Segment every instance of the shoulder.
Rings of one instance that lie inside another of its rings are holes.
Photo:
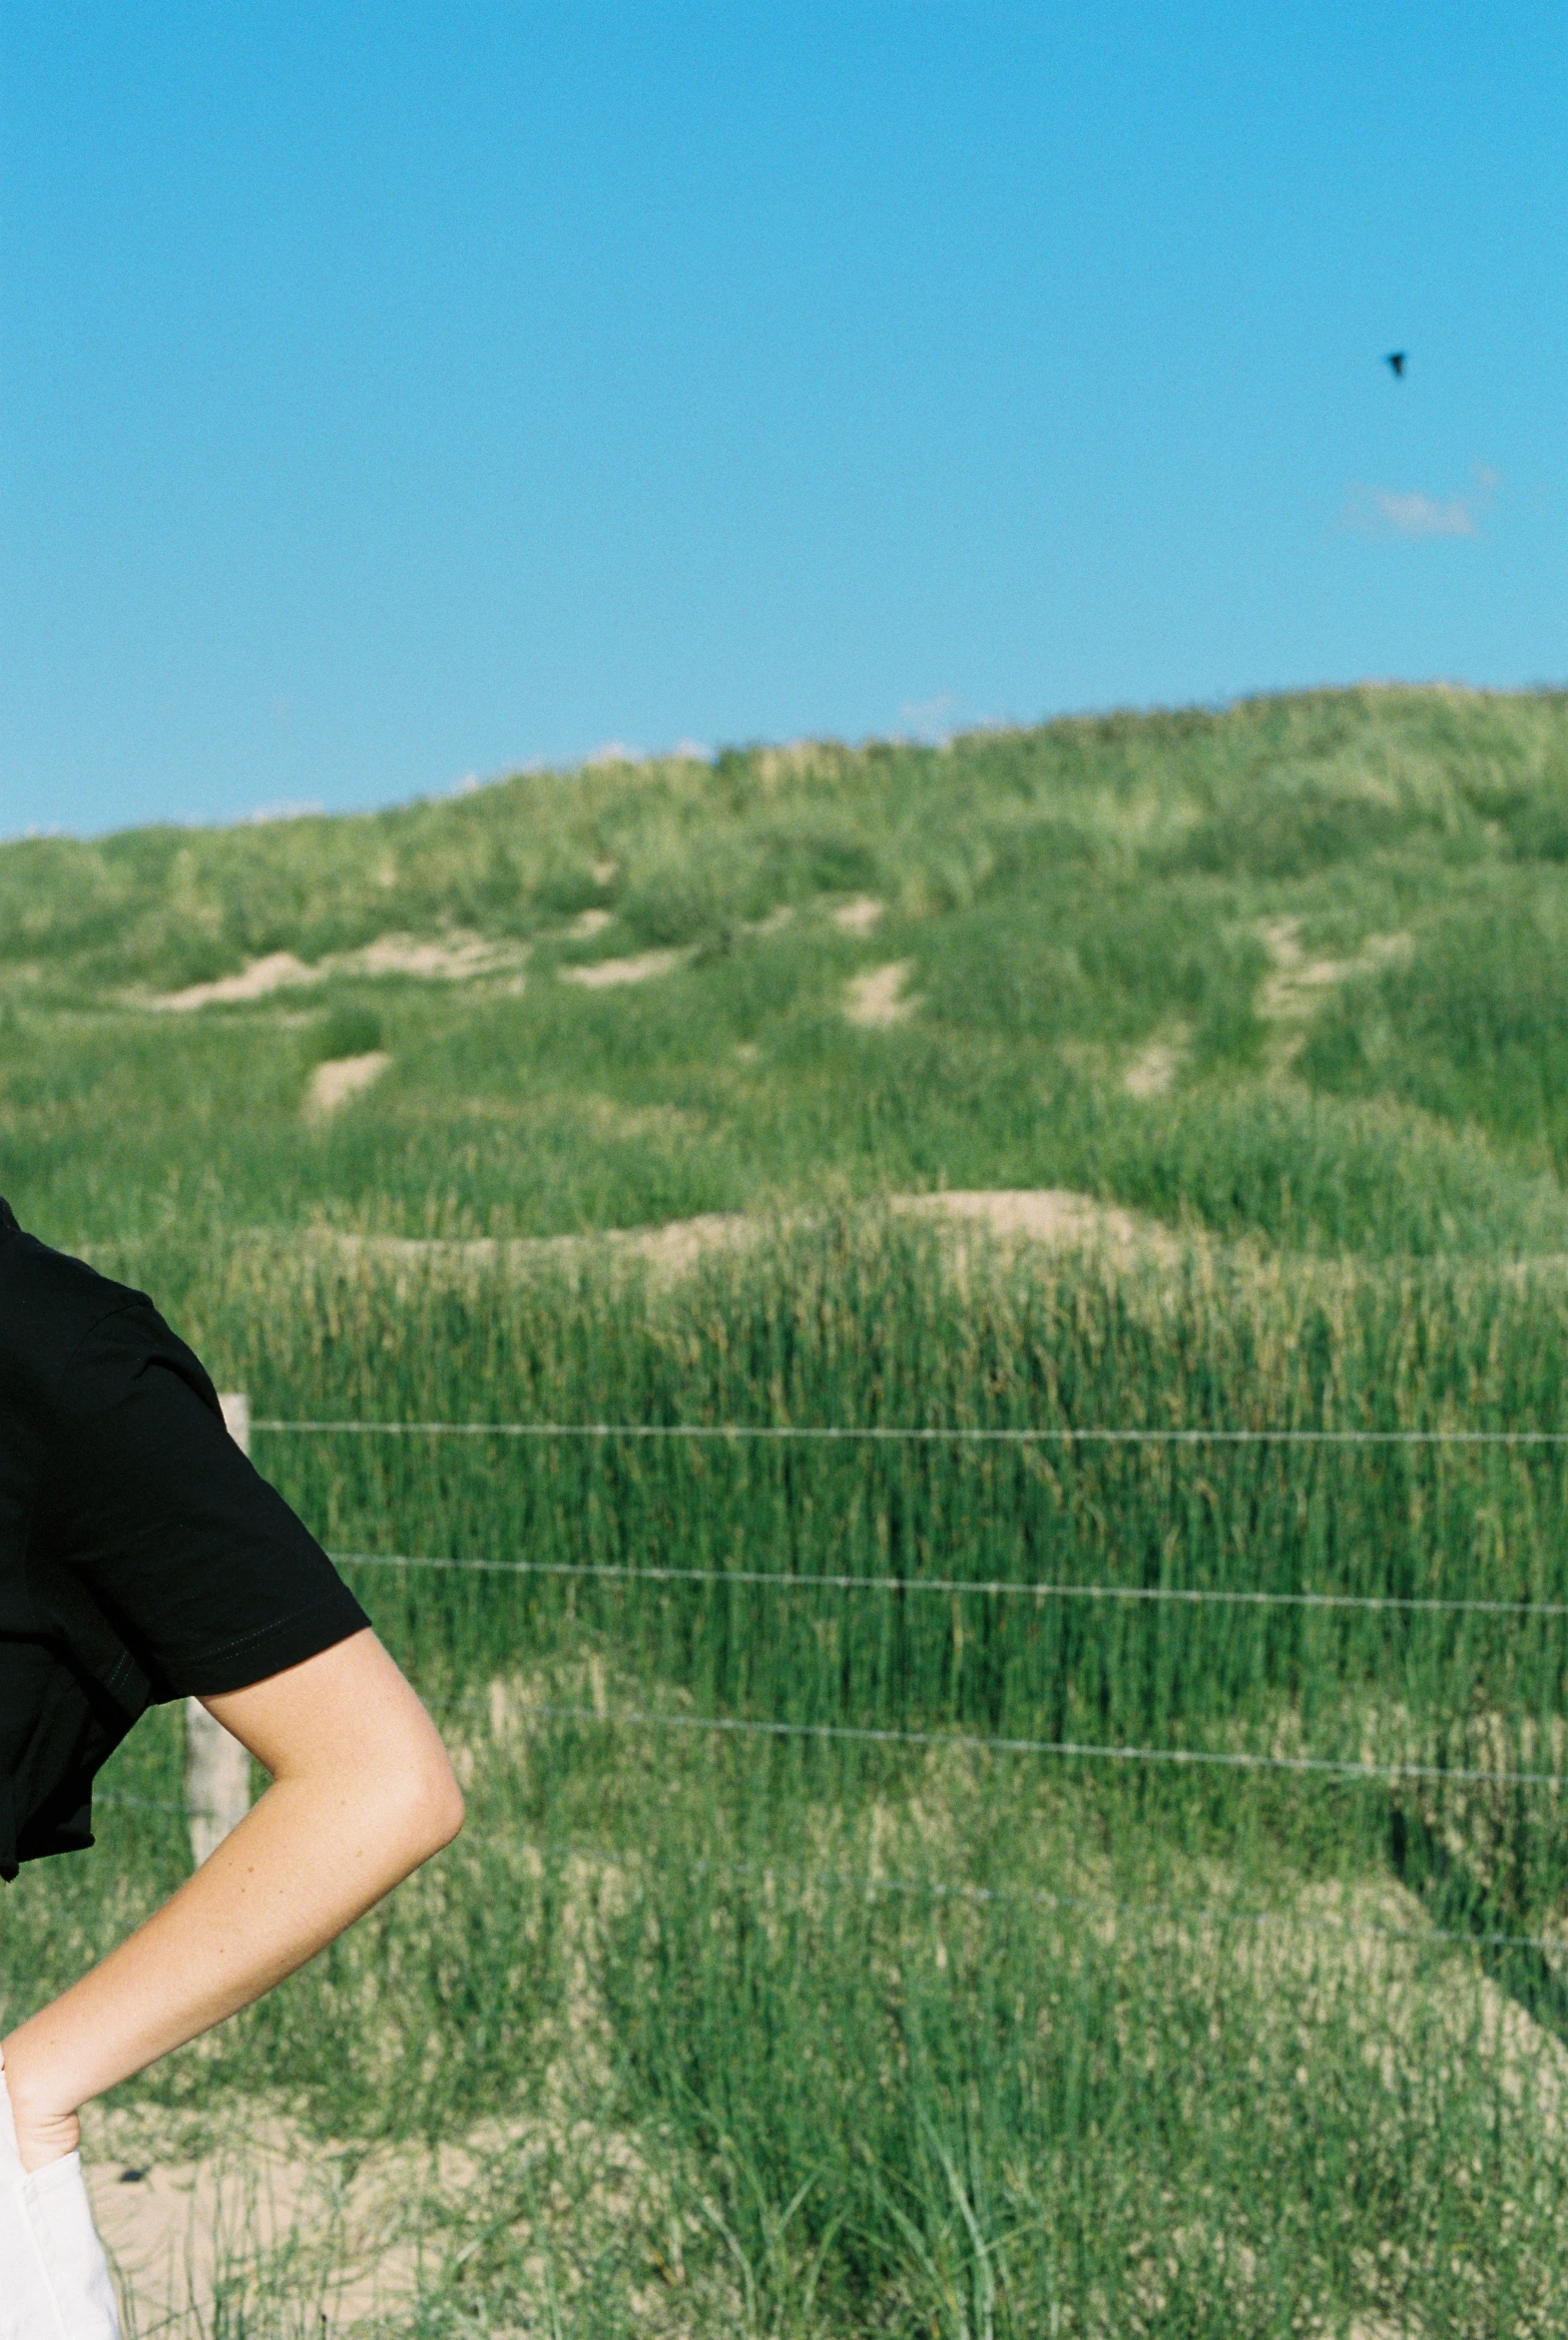
[[[122,1331],[131,1340],[157,1329],[171,1340],[146,1295],[102,1275],[87,1263],[53,1249],[15,1227],[0,1225],[0,1403],[28,1405],[48,1402],[56,1396],[72,1358],[98,1327],[108,1335]]]

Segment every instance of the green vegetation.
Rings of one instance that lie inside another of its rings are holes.
[[[1322,1252],[1490,1254],[1564,1248],[1561,964],[1568,924],[1568,700],[1380,690],[1262,701],[1217,714],[1118,718],[956,739],[949,747],[731,751],[717,760],[536,775],[384,815],[0,848],[0,1183],[31,1222],[70,1244],[321,1222],[406,1235],[544,1235],[913,1187],[1066,1186],[1219,1233]],[[376,1049],[391,1057],[383,1078],[325,1119],[300,1114],[311,1065]],[[145,1004],[270,961],[275,987],[179,1011]],[[878,997],[885,1025],[848,1021],[849,985],[894,967]]]
[[[344,2176],[389,2154],[423,2260],[376,2328],[403,2340],[651,2334],[785,2340],[1186,2340],[1550,2335],[1568,2323],[1568,1849],[1561,1827],[1568,1636],[1568,1446],[312,1436],[261,1429],[258,1460],[329,1544],[439,1716],[469,1784],[471,1829],[441,1862],[262,2007],[122,2091],[109,2117],[161,2158],[281,2123]],[[0,851],[0,1187],[38,1230],[148,1284],[221,1377],[270,1420],[786,1427],[1568,1433],[1561,969],[1568,893],[1568,701],[1377,691],[974,738],[942,750],[821,748],[526,780],[376,819]],[[25,1872],[1,1910],[8,2011],[55,1989],[184,1874],[177,1717],[160,1714],[115,1758],[94,1858]],[[940,1187],[1066,1187],[1147,1216],[1119,1246],[991,1248],[878,1199]],[[477,1250],[405,1239],[581,1235],[717,1210],[757,1212],[759,1238],[671,1273],[607,1246]],[[212,2328],[304,2339],[334,2307],[321,2258],[237,2256]],[[278,987],[177,1008],[152,1001],[282,953]],[[379,1080],[330,1109],[318,1068],[386,1057]]]
[[[831,2334],[1234,2333],[1347,2332],[1377,2315],[1442,2335],[1552,2331],[1562,2323],[1561,1957],[1565,1880],[1556,1791],[1505,1776],[1557,1768],[1568,1618],[1041,1598],[1012,1583],[1560,1602],[1568,1467],[1557,1449],[1092,1448],[315,1437],[260,1432],[261,1462],[339,1551],[530,1560],[519,1574],[345,1564],[387,1639],[415,1671],[471,1777],[472,1828],[437,1868],[254,2014],[120,2093],[151,2138],[231,2136],[264,2101],[319,2138],[424,2150],[484,2133],[484,2187],[448,2208],[407,2333],[506,2332],[546,2317],[540,2235],[549,2237],[561,2330]],[[242,1250],[188,1292],[181,1321],[267,1418],[970,1426],[1567,1427],[1568,1288],[1469,1268],[1286,1273],[1197,1253],[1181,1273],[970,1258],[960,1278],[934,1231],[854,1220],[803,1230],[670,1286],[624,1271],[536,1277]],[[27,1873],[6,1899],[5,1974],[14,2000],[41,1998],[183,1874],[176,1738],[165,1717],[118,1758],[95,1860]],[[992,1736],[1469,1771],[1470,1780],[1160,1768],[975,1746]],[[710,1718],[927,1734],[922,1743],[695,1731]],[[603,2156],[616,2139],[629,2198],[605,2231]]]

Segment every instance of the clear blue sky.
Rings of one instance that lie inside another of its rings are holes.
[[[1561,4],[960,5],[594,6],[0,2],[0,833],[378,804],[602,746],[885,733],[1377,676],[1511,684],[1568,677],[1568,51]],[[1394,346],[1411,353],[1402,384],[1379,361]]]

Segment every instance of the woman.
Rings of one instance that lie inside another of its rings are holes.
[[[171,1900],[88,1975],[4,2039],[0,2089],[0,2340],[116,2340],[118,2326],[106,2261],[91,2221],[77,2153],[80,2105],[250,2004],[312,1956],[458,1832],[462,1800],[435,1727],[323,1552],[227,1435],[211,1379],[145,1298],[26,1236],[0,1200],[0,1877],[14,1879],[19,1862],[91,1846],[92,1777],[149,1703],[194,1694],[272,1775],[263,1796]]]

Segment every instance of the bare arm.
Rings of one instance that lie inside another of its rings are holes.
[[[458,1832],[462,1799],[440,1738],[411,1688],[370,1630],[366,1630],[268,1680],[204,1702],[272,1775],[269,1786],[246,1818],[172,1899],[89,1974],[3,2042],[4,2066],[24,2166],[35,2169],[75,2148],[80,2105],[253,2002],[311,1957]]]

